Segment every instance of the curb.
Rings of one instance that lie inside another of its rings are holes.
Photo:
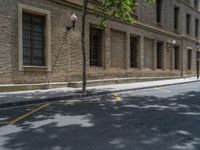
[[[179,85],[183,84],[199,82],[200,80],[197,80],[193,81],[189,81],[178,83],[174,83],[162,85],[158,85],[145,87],[133,88],[132,89],[116,90],[110,91],[96,92],[97,93],[89,91],[86,95],[83,96],[80,91],[75,92],[73,95],[63,96],[54,97],[36,100],[22,101],[16,102],[12,102],[1,104],[0,103],[0,108],[7,108],[11,107],[22,106],[34,104],[39,104],[49,102],[53,102],[63,100],[71,100],[80,98],[84,98],[96,96],[105,95],[113,93],[117,93],[129,91],[134,91],[146,89],[161,87],[163,87],[175,85]]]

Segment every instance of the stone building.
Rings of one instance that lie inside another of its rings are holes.
[[[191,75],[196,72],[196,53],[193,48],[199,40],[199,22],[200,16],[198,0],[156,0],[156,3],[150,6],[145,4],[144,0],[139,0],[138,5],[138,9],[132,16],[138,21],[134,24],[125,23],[115,19],[109,20],[107,27],[103,30],[96,29],[101,19],[94,15],[90,9],[97,2],[90,0],[89,9],[89,14],[86,19],[86,39],[88,75],[89,79],[96,79],[122,77],[163,76],[184,76]],[[81,42],[81,20],[82,0],[0,0],[0,84],[17,83],[65,82],[79,80],[81,79],[82,61]],[[71,24],[69,18],[73,11],[78,17],[75,30],[66,31],[66,26]]]

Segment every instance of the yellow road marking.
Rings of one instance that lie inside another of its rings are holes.
[[[19,117],[9,122],[9,124],[14,124],[19,121],[23,119],[28,116],[29,116],[34,113],[48,106],[49,106],[49,104],[45,104],[27,113],[26,114]]]
[[[154,88],[154,89],[165,92],[169,92],[167,93],[171,92],[171,91],[164,89],[158,88]]]
[[[113,94],[117,103],[122,101],[121,97],[114,93],[115,94]]]
[[[0,121],[0,125],[5,124],[10,124],[10,122],[8,121],[2,121],[1,123]]]

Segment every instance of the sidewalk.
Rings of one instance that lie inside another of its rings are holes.
[[[82,97],[80,88],[55,88],[57,89],[41,90],[26,91],[20,92],[4,92],[0,93],[0,108],[30,104],[47,102],[50,101],[62,100],[75,99]],[[113,93],[114,92],[118,92],[135,90],[151,88],[172,85],[196,82],[198,81],[195,76],[190,78],[172,79],[168,80],[150,81],[146,82],[134,83],[122,84],[108,85],[102,86],[90,87],[88,88],[88,92],[86,96],[94,96]]]

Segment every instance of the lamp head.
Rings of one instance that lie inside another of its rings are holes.
[[[76,22],[78,18],[75,13],[72,13],[71,18],[70,18],[72,23],[76,23]]]
[[[177,41],[176,40],[172,40],[172,45],[176,45],[177,43]]]

